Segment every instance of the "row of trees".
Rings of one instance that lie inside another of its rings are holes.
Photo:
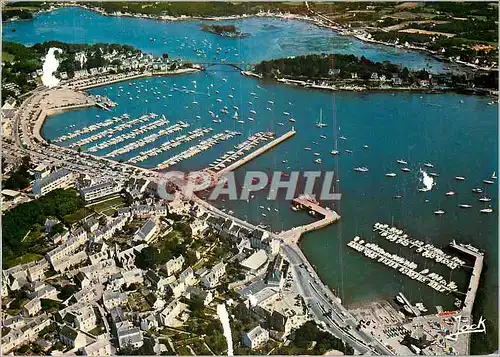
[[[169,2],[158,2],[149,4],[145,7],[143,2],[125,2],[101,2],[97,4],[93,2],[83,3],[91,7],[99,6],[109,13],[120,11],[136,14],[159,15],[179,16],[183,15],[190,16],[226,16],[231,15],[254,14],[263,11],[280,11],[294,13],[306,13],[308,8],[303,4],[294,4],[266,2]]]
[[[316,78],[331,77],[329,73],[331,69],[341,71],[335,76],[338,78],[351,78],[351,73],[357,73],[358,77],[364,79],[370,79],[371,74],[375,72],[379,75],[386,75],[386,77],[391,78],[392,74],[400,74],[403,78],[409,76],[409,69],[387,62],[373,62],[363,56],[359,58],[351,54],[315,54],[313,55],[299,56],[291,58],[283,58],[266,61],[261,62],[255,66],[255,71],[265,76],[271,76],[278,75],[295,77]]]

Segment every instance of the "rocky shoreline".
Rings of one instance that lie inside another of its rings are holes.
[[[52,6],[48,9],[35,12],[34,16],[40,13],[53,11],[61,7],[77,7],[98,13],[104,16],[126,17],[148,19],[164,21],[192,21],[196,20],[213,21],[224,21],[254,18],[277,18],[287,20],[305,21],[319,27],[326,28],[336,32],[343,36],[351,36],[363,42],[403,49],[424,53],[438,60],[476,70],[485,71],[495,71],[499,68],[486,67],[482,67],[475,64],[457,60],[452,60],[424,47],[415,46],[410,44],[406,46],[400,45],[393,43],[376,40],[370,37],[370,34],[362,29],[352,30],[335,25],[329,25],[324,23],[326,19],[322,19],[317,15],[313,17],[305,15],[286,13],[261,12],[256,14],[248,14],[212,17],[192,16],[181,15],[180,17],[165,15],[156,16],[156,15],[139,14],[124,12],[119,12],[109,13],[98,7],[91,7],[77,3],[60,3],[56,6]]]

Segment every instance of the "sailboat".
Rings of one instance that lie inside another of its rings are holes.
[[[491,179],[496,179],[497,178],[496,173],[497,172],[493,172],[492,176],[491,174]]]
[[[322,109],[320,109],[320,118],[318,122],[316,123],[316,127],[319,128],[323,128],[327,126],[327,124],[322,122]]]
[[[233,116],[233,119],[238,120],[238,114],[237,110],[236,110]]]

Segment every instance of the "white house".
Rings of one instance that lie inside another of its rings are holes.
[[[112,346],[108,340],[102,339],[103,340],[98,340],[84,347],[82,350],[83,355],[92,356],[109,356],[113,354]]]
[[[185,258],[181,255],[180,254],[177,258],[173,258],[168,261],[162,268],[166,273],[168,277],[169,276],[178,272],[182,270],[183,265],[185,261]]]
[[[118,306],[122,306],[126,304],[128,300],[128,297],[126,293],[108,290],[103,293],[103,304],[107,311],[108,311],[112,308]]]
[[[87,340],[84,334],[66,325],[62,327],[59,333],[59,337],[62,343],[76,349],[79,349],[85,346]]]
[[[67,188],[74,184],[74,174],[66,169],[60,169],[43,178],[36,180],[33,186],[33,193],[38,197],[42,196],[56,189],[61,188]]]
[[[144,241],[148,243],[152,242],[158,230],[158,228],[157,219],[152,217],[152,218],[148,219],[144,225],[136,231],[134,238],[136,240],[140,241]]]
[[[215,287],[220,284],[220,279],[225,275],[226,269],[225,270],[226,266],[221,260],[221,262],[214,266],[209,273],[202,278],[202,283],[205,287],[210,289]]]
[[[158,316],[160,324],[163,326],[167,326],[171,325],[173,320],[180,314],[181,310],[181,305],[177,299],[172,299],[170,303],[160,312]]]

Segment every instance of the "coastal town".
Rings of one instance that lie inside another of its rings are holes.
[[[121,99],[145,107],[152,98],[159,103],[177,94],[186,96],[193,107],[199,105],[197,81],[190,81],[192,89],[181,83],[162,93],[153,83],[166,86],[169,79],[204,74],[209,66],[224,66],[241,79],[246,77],[260,84],[276,82],[327,93],[344,91],[441,93],[452,92],[489,96],[484,103],[487,108],[498,103],[496,62],[483,58],[478,62],[452,61],[467,68],[462,73],[433,73],[430,69],[412,70],[386,61],[376,62],[355,55],[321,54],[271,59],[250,65],[182,59],[171,52],[155,55],[131,46],[99,43],[90,45],[34,40],[31,46],[6,41],[3,45],[2,112],[2,355],[309,355],[471,355],[471,335],[486,334],[485,320],[473,309],[484,277],[486,253],[472,241],[451,238],[445,247],[391,223],[373,222],[370,232],[398,250],[392,254],[361,233],[337,242],[359,258],[386,267],[393,275],[454,300],[454,304],[422,304],[419,295],[398,294],[362,304],[346,305],[299,244],[304,235],[344,222],[343,212],[307,195],[296,195],[286,203],[293,217],[308,218],[280,231],[218,206],[200,194],[189,194],[190,184],[188,177],[164,178],[170,168],[214,147],[218,154],[199,171],[212,179],[209,189],[220,186],[220,180],[261,156],[297,139],[296,119],[288,112],[278,113],[290,127],[278,133],[273,130],[248,130],[242,125],[254,123],[258,113],[252,108],[244,122],[241,105],[228,106],[236,92],[232,87],[226,104],[213,84],[201,95],[215,99],[222,109],[209,109],[209,124],[199,124],[202,117],[176,118],[157,112],[142,111],[140,117],[120,112]],[[257,12],[256,16],[304,20],[373,42],[382,38],[337,22],[305,2],[298,13]],[[42,129],[53,116],[91,108],[96,114],[91,125],[67,124],[63,132],[48,139]],[[110,11],[82,3],[49,4],[41,12],[76,6],[106,15],[155,19],[158,15]],[[228,40],[248,37],[236,27],[202,26],[198,29]],[[276,208],[260,206],[260,217],[283,214]],[[273,110],[275,98],[262,92],[268,114]],[[225,153],[218,147],[240,137],[240,142]],[[26,10],[15,10],[11,22],[27,17]],[[495,171],[477,193],[496,183]],[[310,124],[321,130],[326,127],[321,109],[319,122]],[[162,20],[180,20],[177,16],[164,14]],[[234,128],[216,126],[228,119]],[[483,217],[494,211],[481,205]],[[47,77],[47,63],[57,63]],[[408,170],[407,163],[400,158],[396,164]],[[451,274],[434,269],[435,265],[444,266]],[[110,88],[104,96],[91,91]],[[317,151],[313,165],[322,164]],[[154,165],[146,166],[145,161],[158,158]],[[329,157],[341,155],[336,146]],[[467,278],[451,277],[454,270]],[[251,92],[249,105],[259,97]],[[174,154],[179,145],[191,145]],[[286,155],[278,160],[288,165]],[[189,15],[209,20],[213,17]],[[241,17],[231,14],[222,18]]]

